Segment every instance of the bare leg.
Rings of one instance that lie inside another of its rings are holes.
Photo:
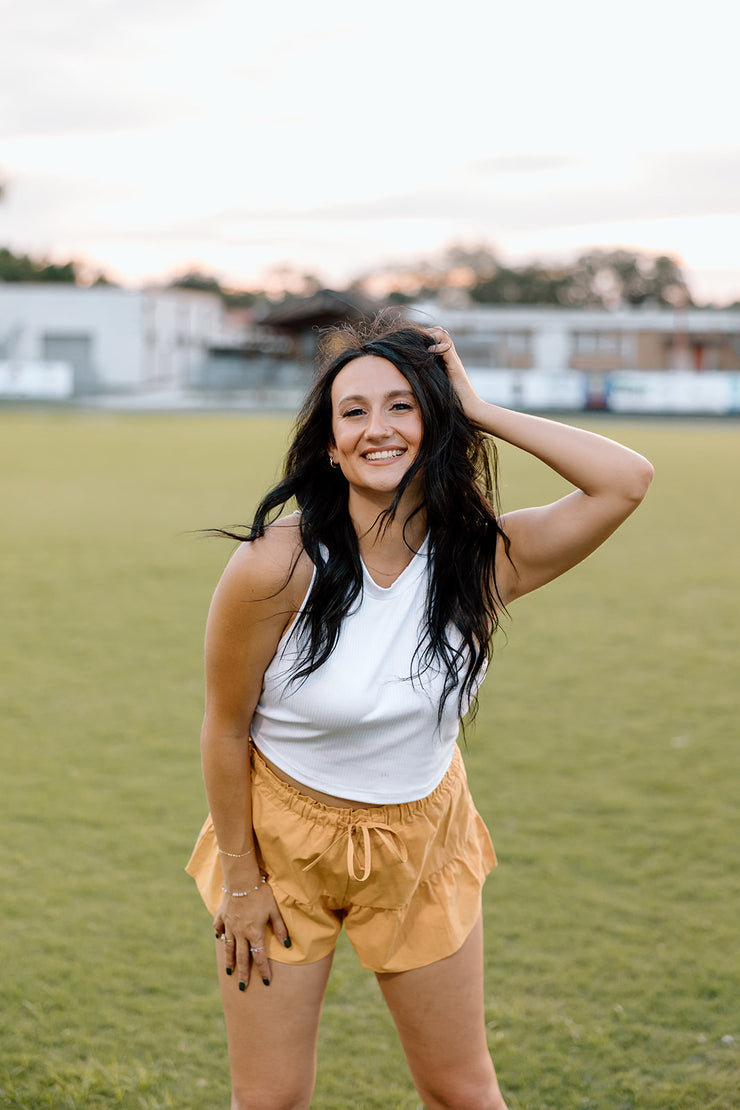
[[[257,975],[252,975],[244,993],[238,989],[237,976],[226,976],[223,945],[217,940],[216,949],[222,999],[226,1023],[232,1086],[231,1110],[306,1110],[310,1104],[316,1076],[316,1049],[321,1009],[334,953],[313,964],[294,966],[272,962],[272,982],[267,988]]]
[[[428,1110],[506,1110],[486,1042],[483,987],[482,921],[480,917],[475,927],[461,948],[454,955],[425,967],[397,974],[379,974],[377,978],[398,1030],[415,1085]]]

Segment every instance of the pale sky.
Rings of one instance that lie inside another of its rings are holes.
[[[282,264],[313,272],[333,285],[381,264],[433,257],[451,243],[488,244],[506,263],[571,258],[587,247],[619,245],[677,256],[697,300],[740,300],[740,144],[736,33],[731,0],[627,0],[608,6],[582,0],[457,0],[447,3],[262,0],[0,0],[0,173],[7,190],[0,207],[0,245],[64,260],[75,256],[131,286],[198,267],[240,287],[259,283]]]

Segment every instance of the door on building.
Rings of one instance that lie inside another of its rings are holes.
[[[62,361],[71,365],[74,373],[74,390],[75,394],[94,392],[100,387],[93,363],[92,354],[92,335],[77,332],[76,334],[45,334],[42,339],[42,356],[45,361]]]

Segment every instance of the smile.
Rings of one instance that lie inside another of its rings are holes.
[[[398,457],[405,453],[405,449],[397,449],[388,449],[380,451],[365,452],[362,457],[368,461],[383,460]]]

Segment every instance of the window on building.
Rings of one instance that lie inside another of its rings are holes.
[[[575,332],[573,338],[573,352],[578,355],[621,356],[623,345],[623,338],[620,332],[598,331],[587,331],[583,332]]]
[[[462,334],[455,332],[455,346],[463,362],[467,365],[479,367],[497,367],[506,366],[511,359],[516,365],[520,365],[530,358],[532,347],[532,335],[530,331],[496,331]]]
[[[527,331],[513,331],[500,333],[500,345],[509,355],[526,355],[530,353],[531,347],[531,333]]]

